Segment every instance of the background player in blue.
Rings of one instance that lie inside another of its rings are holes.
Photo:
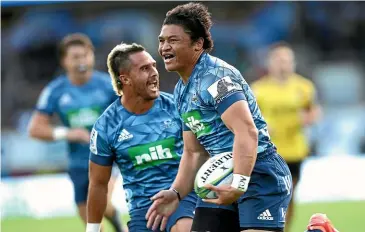
[[[74,186],[75,201],[78,207],[79,214],[86,224],[86,203],[89,183],[88,174],[89,145],[90,132],[94,123],[111,102],[117,98],[110,85],[110,81],[108,74],[99,72],[94,70],[94,48],[92,42],[87,36],[80,34],[72,34],[67,36],[61,41],[60,48],[60,54],[61,64],[67,73],[60,76],[48,84],[42,92],[37,103],[36,110],[31,120],[29,127],[29,132],[32,137],[46,141],[63,140],[67,140],[69,145],[69,174]],[[120,219],[116,210],[110,202],[111,196],[110,193],[108,208],[105,215],[112,223],[116,231],[121,231]],[[60,127],[52,126],[51,116],[56,113],[64,126]],[[111,193],[114,186],[114,177],[110,184]]]
[[[111,167],[114,160],[119,167],[124,181],[124,188],[131,218],[128,227],[130,232],[152,231],[147,228],[146,214],[151,202],[150,197],[164,189],[169,189],[177,173],[179,163],[183,148],[181,121],[176,110],[171,94],[159,92],[159,77],[155,61],[143,47],[137,44],[126,44],[122,43],[114,48],[109,55],[107,63],[114,89],[120,97],[105,111],[95,124],[92,132],[90,146],[90,185],[88,203],[88,232],[95,232],[99,231],[100,222],[106,205],[107,185],[110,177]],[[174,214],[167,220],[162,222],[163,228],[167,223],[167,231],[178,232],[190,232],[197,197],[194,193],[187,193]],[[156,229],[160,224],[155,224]]]
[[[250,88],[237,69],[219,59],[208,54],[213,47],[213,42],[209,31],[212,24],[209,12],[204,5],[197,3],[189,3],[176,7],[167,13],[159,37],[159,52],[165,63],[165,68],[169,71],[176,71],[181,77],[175,88],[174,97],[179,113],[184,121],[184,130],[183,135],[185,148],[178,174],[172,186],[179,191],[182,197],[192,190],[196,173],[202,163],[198,162],[201,156],[206,156],[205,150],[212,156],[224,152],[233,151],[234,161],[233,184],[219,187],[208,186],[217,193],[218,198],[198,202],[192,227],[192,231],[235,231],[221,228],[235,222],[219,219],[228,212],[236,209],[230,204],[237,202],[241,231],[283,231],[285,220],[285,214],[292,194],[291,185],[291,175],[286,163],[276,152],[275,146],[271,143],[267,130],[267,126],[261,114],[255,98]],[[153,197],[154,202],[147,215],[148,219],[157,223],[161,218],[165,219],[174,209],[177,201],[176,194],[166,189]],[[159,217],[155,219],[156,211]]]

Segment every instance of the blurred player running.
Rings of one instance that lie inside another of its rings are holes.
[[[268,59],[268,75],[263,77],[251,85],[263,115],[269,126],[269,131],[272,141],[277,146],[279,154],[287,161],[293,179],[293,195],[295,192],[295,188],[300,178],[300,168],[303,161],[309,153],[309,147],[304,132],[304,127],[312,124],[318,119],[319,113],[319,107],[316,101],[316,91],[313,83],[309,80],[295,73],[295,62],[294,53],[288,44],[281,42],[276,44],[270,49]],[[292,217],[294,211],[293,206],[294,197],[293,197],[287,213],[287,225],[289,228]]]
[[[164,189],[169,189],[177,173],[183,148],[182,131],[182,124],[175,107],[172,95],[159,91],[159,76],[156,66],[156,62],[142,46],[135,44],[121,44],[114,48],[109,54],[107,63],[115,92],[120,96],[102,115],[95,124],[92,132],[90,146],[90,186],[88,202],[88,232],[95,232],[99,231],[100,222],[106,205],[107,185],[114,160],[117,164],[123,177],[130,217],[131,219],[128,225],[130,232],[138,232],[151,231],[147,227],[146,213],[151,204],[150,197]],[[193,193],[186,193],[180,203],[176,202],[177,209],[167,222],[167,232],[190,232],[197,196]],[[178,198],[178,193],[174,193]]]
[[[339,232],[338,230],[334,228],[333,224],[331,222],[328,218],[326,214],[317,213],[313,215],[312,215],[310,219],[309,224],[307,227],[307,231],[305,232]]]
[[[287,164],[276,152],[275,146],[271,143],[267,130],[266,123],[262,117],[254,96],[250,88],[238,70],[225,62],[208,54],[214,45],[209,31],[212,23],[210,15],[205,6],[199,3],[189,3],[178,6],[167,13],[159,37],[159,52],[163,59],[167,70],[177,72],[181,77],[175,88],[174,97],[179,113],[184,121],[184,151],[177,176],[172,187],[180,192],[182,198],[193,189],[195,176],[202,163],[202,157],[212,156],[225,152],[233,152],[234,162],[234,170],[233,181],[231,185],[209,188],[217,192],[218,198],[198,202],[193,224],[192,231],[283,231],[285,223],[285,214],[291,198],[291,176]],[[175,210],[178,199],[172,190],[164,190],[153,197],[154,202],[146,217],[151,221],[165,220]],[[231,213],[235,211],[236,201],[239,215],[239,224],[237,229],[238,220]]]
[[[117,98],[110,85],[110,80],[107,74],[99,72],[94,70],[94,48],[92,43],[87,36],[80,34],[72,34],[65,37],[60,44],[60,57],[62,67],[66,70],[66,74],[60,76],[48,84],[42,92],[37,103],[36,110],[31,120],[29,127],[29,132],[32,137],[46,141],[67,140],[69,147],[69,175],[74,187],[74,194],[80,217],[86,224],[86,204],[89,181],[88,175],[89,145],[90,132],[94,123],[111,102]],[[110,193],[108,203],[108,209],[105,214],[106,218],[110,221],[117,232],[122,231],[119,217],[117,212],[110,202],[111,196]],[[60,127],[52,126],[51,120],[54,113],[59,116],[64,126]],[[111,194],[114,186],[114,177],[110,184],[110,192]]]

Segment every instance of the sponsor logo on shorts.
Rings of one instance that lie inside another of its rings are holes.
[[[133,147],[128,149],[128,154],[132,161],[135,169],[140,170],[150,167],[159,165],[173,159],[178,159],[179,157],[175,151],[175,138],[167,138],[169,139],[161,140],[155,142],[143,145]]]
[[[274,220],[274,219],[271,214],[268,208],[267,210],[266,210],[259,215],[257,219],[260,220]]]
[[[278,221],[282,222],[285,222],[287,209],[283,207],[281,207],[280,210],[280,220]]]
[[[292,176],[288,175],[281,178],[283,178],[284,185],[287,192],[287,196],[288,195],[291,193],[292,185],[291,177]]]

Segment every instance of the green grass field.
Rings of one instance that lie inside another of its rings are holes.
[[[355,201],[353,202],[320,203],[306,204],[299,204],[296,210],[296,219],[290,232],[302,232],[304,231],[310,217],[313,213],[320,212],[326,213],[340,232],[365,232],[365,221],[364,217],[365,213],[365,201]],[[75,217],[69,217],[65,218],[57,218],[42,220],[37,220],[29,218],[18,218],[2,220],[1,225],[2,232],[63,232],[84,231],[83,225],[79,219]],[[109,225],[107,225],[106,232],[111,232],[113,231]],[[123,217],[125,223],[128,219],[127,216]]]

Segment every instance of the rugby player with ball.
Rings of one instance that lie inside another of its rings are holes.
[[[228,232],[241,231],[283,231],[285,224],[285,216],[292,194],[291,175],[287,165],[277,152],[276,148],[270,139],[267,129],[267,124],[262,116],[254,95],[249,86],[238,70],[224,61],[209,54],[213,47],[213,42],[210,32],[212,23],[210,15],[206,7],[200,3],[188,3],[174,8],[167,13],[159,37],[159,53],[164,61],[166,70],[179,73],[180,79],[175,88],[174,94],[175,104],[184,125],[183,137],[184,143],[184,149],[178,172],[174,182],[169,190],[164,190],[152,197],[153,203],[146,215],[148,226],[159,225],[160,221],[165,222],[178,206],[177,202],[188,194],[194,187],[202,199],[198,201],[193,222],[192,231]],[[221,153],[232,152],[232,158],[228,159]],[[228,184],[224,181],[229,175],[232,179]],[[231,169],[230,174],[226,176],[225,168]],[[164,222],[159,229],[164,229]],[[215,158],[221,156],[222,160]],[[205,181],[201,182],[204,177]]]

